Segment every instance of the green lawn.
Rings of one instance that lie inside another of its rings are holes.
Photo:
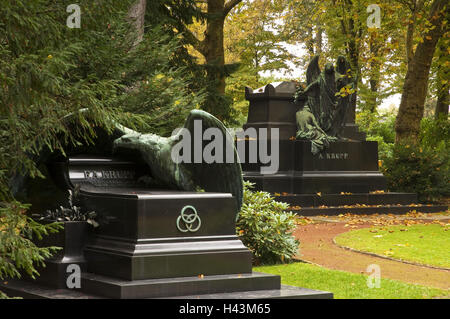
[[[409,284],[393,280],[381,278],[380,288],[368,288],[367,283],[368,276],[363,274],[358,274],[328,269],[313,265],[304,263],[297,262],[291,264],[268,266],[261,266],[253,268],[254,271],[281,275],[282,284],[333,292],[334,298],[341,299],[418,299],[438,297],[450,298],[450,292],[448,291]]]
[[[426,224],[428,225],[396,226],[383,227],[383,231],[378,227],[368,228],[350,231],[336,237],[335,240],[338,244],[356,249],[362,251],[370,252],[398,259],[424,264],[442,267],[450,268],[450,230],[445,230],[446,228],[436,224]]]

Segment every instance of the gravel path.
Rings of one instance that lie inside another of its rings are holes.
[[[380,266],[382,278],[386,278],[398,280],[405,282],[444,289],[450,289],[450,271],[437,269],[409,264],[368,255],[348,250],[340,247],[333,243],[333,238],[342,233],[352,230],[371,226],[374,224],[369,221],[363,221],[357,224],[349,225],[348,221],[341,221],[333,220],[333,222],[323,222],[312,224],[299,226],[294,234],[301,241],[299,258],[304,261],[316,264],[331,269],[346,271],[356,273],[366,273],[367,267],[372,264],[376,264]],[[423,220],[423,222],[429,222],[429,220]]]

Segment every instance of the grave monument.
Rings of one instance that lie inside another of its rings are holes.
[[[301,215],[333,215],[348,213],[405,213],[411,210],[411,203],[418,212],[437,212],[447,208],[442,206],[418,205],[416,194],[387,192],[386,179],[379,170],[377,141],[366,141],[364,133],[359,132],[354,120],[354,110],[351,102],[354,98],[354,81],[348,61],[342,56],[338,57],[335,64],[327,62],[322,71],[319,66],[319,57],[315,56],[308,65],[305,84],[292,81],[272,83],[255,90],[246,87],[245,92],[246,99],[250,102],[247,122],[244,126],[244,132],[253,127],[258,133],[260,129],[278,130],[278,142],[279,168],[276,173],[264,174],[260,169],[264,164],[260,162],[243,162],[242,167],[245,179],[255,183],[257,189],[267,191],[276,195],[277,200],[289,203],[293,211]],[[267,137],[267,148],[272,148],[271,133],[245,140],[245,149],[256,149],[260,144],[254,140]]]
[[[242,201],[242,175],[239,161],[228,163],[179,163],[171,157],[172,149],[179,139],[179,135],[166,138],[151,134],[141,134],[117,124],[116,129],[110,135],[99,132],[100,139],[95,142],[91,153],[86,148],[69,150],[66,157],[56,154],[41,155],[41,160],[47,167],[49,178],[47,184],[53,184],[61,190],[69,189],[78,193],[80,205],[90,211],[95,211],[98,227],[76,234],[65,232],[62,240],[57,243],[64,247],[63,251],[48,262],[49,269],[39,269],[43,275],[39,281],[10,280],[7,284],[0,283],[0,289],[12,296],[51,298],[270,298],[332,298],[332,293],[281,285],[280,276],[252,272],[252,254],[243,244],[236,234],[235,223]],[[213,127],[229,134],[222,123],[206,112],[193,110],[187,120],[184,128],[192,132],[194,121],[201,120],[204,131]],[[66,290],[68,277],[67,268],[72,264],[78,265],[82,269],[80,286]],[[15,182],[18,189],[25,187],[27,182],[20,178]],[[224,139],[235,151],[232,139]],[[100,155],[94,150],[104,147]],[[43,187],[36,194],[44,192]]]

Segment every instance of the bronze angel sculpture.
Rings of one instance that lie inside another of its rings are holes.
[[[241,166],[239,161],[238,154],[233,141],[227,129],[222,122],[212,115],[202,110],[191,110],[183,128],[191,133],[190,137],[195,138],[194,125],[195,121],[201,121],[203,132],[209,128],[216,128],[220,130],[225,142],[232,145],[225,145],[225,149],[231,149],[233,153],[233,161],[227,162],[226,160],[210,163],[190,161],[182,162],[174,161],[172,155],[172,149],[182,139],[181,132],[169,137],[162,137],[155,134],[143,134],[116,124],[116,130],[120,136],[113,143],[113,148],[115,153],[127,152],[127,150],[138,152],[150,168],[153,177],[157,183],[175,189],[190,191],[202,190],[212,192],[231,193],[236,199],[239,212],[242,203],[243,195],[243,183]]]
[[[305,89],[300,87],[296,94],[296,101],[301,99],[305,102],[303,108],[296,114],[298,130],[296,138],[309,140],[313,143],[311,150],[314,155],[327,148],[331,142],[341,139],[339,135],[345,123],[346,114],[350,104],[351,95],[353,94],[353,80],[349,63],[343,56],[339,56],[336,62],[336,67],[331,63],[326,63],[323,71],[320,70],[319,63],[319,56],[315,56],[308,65],[306,77],[307,79],[307,85]]]
[[[241,166],[236,148],[232,137],[223,123],[212,115],[202,110],[192,110],[180,132],[169,137],[164,137],[154,134],[143,134],[125,127],[118,123],[114,123],[114,128],[110,133],[100,127],[95,127],[96,133],[95,141],[90,145],[85,144],[74,146],[67,145],[65,151],[67,155],[81,154],[127,156],[142,160],[147,164],[150,173],[142,182],[146,187],[190,191],[200,191],[226,193],[231,193],[237,201],[236,219],[242,205],[243,195],[243,183]],[[183,139],[182,130],[188,131],[192,139],[197,138],[194,131],[196,121],[202,122],[200,135],[203,136],[205,131],[212,128],[220,132],[223,138],[224,148],[231,150],[233,161],[226,160],[214,162],[174,161],[172,149]],[[9,182],[14,195],[22,195],[27,193],[29,177],[16,174]],[[47,163],[50,159],[59,156],[47,149],[43,149],[38,157],[33,159],[37,166]],[[77,119],[77,113],[71,113],[64,118],[68,125],[76,133]],[[84,112],[87,117],[90,110],[84,108],[78,112]]]

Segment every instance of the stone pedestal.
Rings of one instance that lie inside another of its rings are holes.
[[[236,203],[231,194],[209,193],[195,193],[176,191],[148,191],[136,189],[109,189],[106,193],[99,190],[83,193],[85,205],[99,214],[100,227],[86,247],[85,252],[89,272],[130,280],[134,280],[209,275],[251,273],[251,253],[242,243],[235,234]],[[185,222],[182,216],[196,216],[191,224]]]
[[[362,193],[372,191],[386,189],[386,179],[378,169],[377,143],[365,141],[339,142],[333,142],[327,150],[314,156],[311,152],[311,141],[289,140],[280,142],[280,165],[279,170],[276,174],[264,175],[260,173],[261,163],[242,163],[245,179],[256,183],[257,188],[274,193],[305,194],[315,194],[319,192],[330,194],[344,192]]]
[[[63,223],[64,228],[57,233],[50,234],[39,241],[35,240],[36,246],[43,247],[55,246],[63,248],[45,262],[45,267],[37,266],[37,271],[41,274],[37,277],[36,282],[58,289],[67,288],[67,278],[72,273],[67,271],[67,267],[72,264],[78,265],[83,272],[87,269],[87,263],[83,251],[88,237],[89,227],[89,223],[78,221],[67,221]],[[33,279],[26,274],[22,274],[24,279],[32,281]]]

